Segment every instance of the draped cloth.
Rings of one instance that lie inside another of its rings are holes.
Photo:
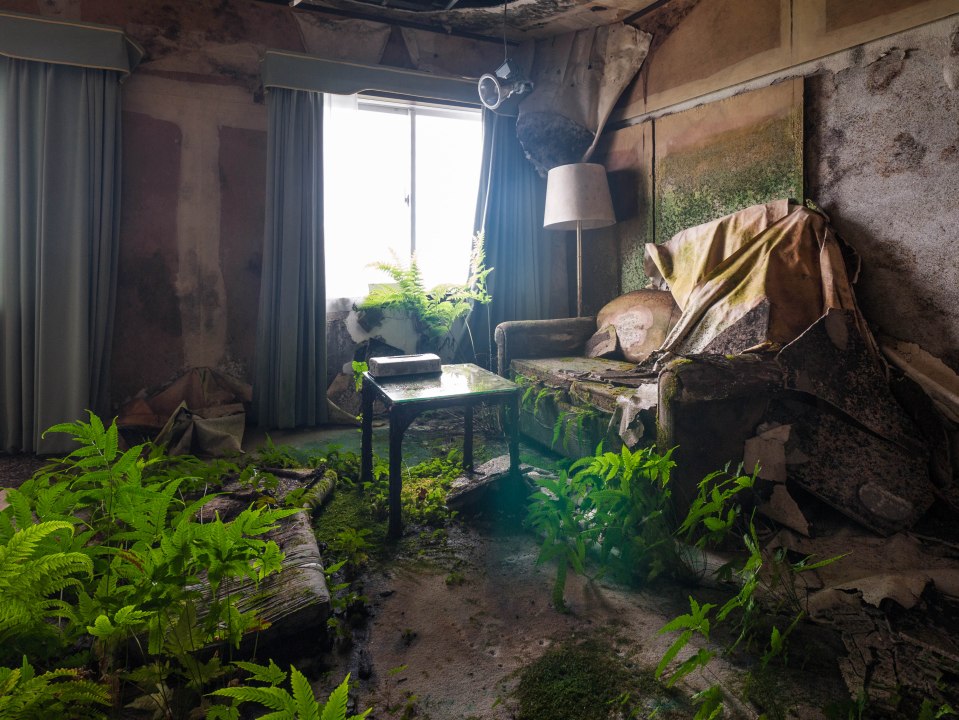
[[[252,410],[261,428],[288,428],[319,425],[329,421],[326,387],[326,327],[323,211],[322,94],[273,86],[268,93],[268,143],[265,227]]]
[[[852,285],[858,270],[858,256],[835,235],[825,214],[784,200],[753,206],[711,222],[684,230],[662,245],[646,244],[646,271],[652,281],[666,283],[683,313],[660,349],[679,354],[702,353],[735,353],[760,349],[777,350],[796,339],[830,309],[851,310],[860,333],[874,356],[878,357],[877,347],[856,303]]]
[[[108,374],[115,297],[120,199],[120,72],[33,61],[0,56],[0,170],[3,190],[0,194],[0,450],[61,454],[76,446],[65,434],[40,435],[50,426],[84,417],[85,408],[102,413],[109,411]]]

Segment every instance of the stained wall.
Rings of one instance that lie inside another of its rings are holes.
[[[653,32],[660,26],[646,65],[615,111],[617,122],[607,131],[603,149],[615,196],[618,176],[633,175],[640,179],[629,202],[634,211],[608,232],[617,244],[618,293],[643,286],[643,244],[668,239],[655,228],[660,127],[682,114],[699,113],[704,123],[729,99],[746,102],[763,88],[798,82],[802,84],[802,160],[805,196],[816,201],[831,217],[836,228],[861,254],[864,268],[857,291],[864,313],[877,331],[917,343],[959,370],[959,121],[959,2],[892,0],[881,2],[850,0],[675,0],[638,23]],[[593,310],[612,295],[608,274],[586,282],[594,287]],[[678,19],[675,30],[666,33],[662,28]]]
[[[115,407],[140,389],[160,384],[187,366],[214,366],[250,383],[252,376],[263,236],[266,171],[266,111],[258,65],[266,49],[279,49],[371,64],[380,63],[443,73],[477,76],[501,59],[502,46],[371,22],[336,18],[251,0],[182,0],[160,3],[123,0],[0,0],[3,9],[46,17],[119,26],[147,51],[142,63],[123,84],[123,186],[117,311],[112,360],[112,399]]]

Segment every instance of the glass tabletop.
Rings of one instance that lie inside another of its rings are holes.
[[[520,388],[514,383],[472,363],[460,364],[442,365],[442,372],[428,375],[375,378],[364,372],[364,382],[370,382],[394,404],[398,404],[426,400],[448,400],[471,396],[482,395],[492,396],[509,394],[518,392]]]

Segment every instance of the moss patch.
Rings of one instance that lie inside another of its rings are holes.
[[[565,643],[551,648],[540,659],[523,669],[515,695],[518,702],[517,720],[598,720],[616,717],[645,718],[671,718],[690,717],[689,705],[676,693],[664,689],[654,678],[651,669],[633,667],[608,644],[597,639],[578,643]]]
[[[371,533],[368,540],[374,551],[384,547],[387,526],[385,520],[374,520],[370,508],[370,504],[360,487],[348,488],[339,487],[335,490],[330,499],[314,522],[315,534],[319,543],[334,546],[338,535],[348,529],[369,529]]]
[[[656,242],[661,243],[670,239],[676,232],[709,221],[752,205],[787,197],[802,199],[803,192],[802,135],[801,110],[797,110],[784,117],[773,119],[750,127],[725,133],[709,139],[706,145],[671,154],[658,159],[656,167]]]

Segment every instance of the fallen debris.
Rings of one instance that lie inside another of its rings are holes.
[[[453,480],[447,495],[447,506],[452,510],[461,510],[465,507],[476,502],[486,489],[510,476],[509,454],[496,457],[467,473]],[[521,477],[527,474],[533,469],[529,465],[521,464],[519,470]]]

